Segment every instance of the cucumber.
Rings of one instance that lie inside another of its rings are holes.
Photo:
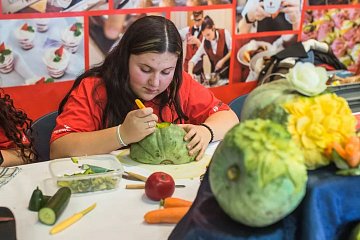
[[[41,222],[48,225],[53,225],[57,220],[66,207],[69,201],[71,195],[71,191],[70,188],[66,187],[61,187],[48,201],[43,207],[39,210],[38,217],[40,221]]]
[[[33,192],[30,199],[29,203],[28,208],[30,211],[39,211],[44,204],[44,197],[42,191],[37,187]]]

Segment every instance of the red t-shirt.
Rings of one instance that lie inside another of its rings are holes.
[[[8,149],[14,147],[14,143],[6,137],[4,130],[1,127],[0,129],[0,149]]]
[[[11,140],[9,140],[5,134],[4,130],[1,127],[0,129],[0,150],[15,148],[16,146],[16,144]],[[23,133],[22,135],[22,143],[26,145],[27,144],[29,144],[29,142],[25,135]]]
[[[62,112],[57,118],[56,125],[51,137],[51,142],[71,132],[88,132],[103,129],[101,128],[103,110],[107,100],[105,88],[103,84],[97,89],[96,96],[96,100],[93,96],[93,89],[101,80],[98,78],[91,77],[83,80],[79,85],[71,94]],[[189,119],[186,123],[199,124],[203,122],[212,114],[218,111],[226,110],[230,109],[228,105],[222,102],[214,96],[212,92],[191,78],[191,76],[184,72],[183,75],[183,82],[180,88],[179,92],[182,110]],[[162,111],[162,116],[165,121],[171,122],[177,118],[176,111],[167,107]],[[145,106],[153,108],[155,114],[159,116],[159,109],[152,101],[144,102]]]

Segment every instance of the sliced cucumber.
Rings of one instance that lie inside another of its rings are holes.
[[[53,225],[57,220],[66,207],[69,201],[71,195],[71,191],[70,188],[66,187],[62,187],[51,197],[45,205],[45,206],[40,209],[39,212],[38,217],[40,221],[41,222],[48,225]]]

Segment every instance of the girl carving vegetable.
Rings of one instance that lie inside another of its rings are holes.
[[[218,99],[207,89],[192,79],[189,75],[182,71],[182,62],[183,58],[182,41],[175,25],[168,19],[157,16],[146,16],[135,21],[127,30],[119,43],[107,57],[102,65],[94,67],[78,77],[73,86],[61,103],[56,126],[52,135],[51,144],[51,158],[108,153],[117,149],[139,141],[155,131],[157,122],[168,122],[179,124],[187,132],[183,140],[188,141],[187,147],[190,155],[196,155],[198,161],[202,156],[211,139],[220,140],[231,127],[238,123],[238,119],[235,113],[225,104]],[[140,98],[146,107],[142,109],[138,109],[135,104],[135,98]],[[150,31],[143,31],[143,29],[153,29]]]

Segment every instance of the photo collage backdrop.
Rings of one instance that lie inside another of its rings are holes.
[[[101,63],[106,55],[119,41],[129,25],[137,19],[147,15],[160,15],[172,20],[178,28],[183,41],[184,57],[184,69],[196,80],[213,91],[223,101],[228,102],[237,96],[248,92],[255,86],[258,75],[264,63],[263,59],[298,41],[314,39],[328,43],[335,54],[347,67],[351,71],[356,71],[359,65],[360,41],[360,5],[358,1],[302,0],[150,0],[1,0],[0,19],[0,87],[16,96],[18,92],[34,94],[32,86],[36,86],[37,101],[54,101],[52,107],[54,111],[58,103],[71,85],[72,80],[83,71]],[[266,16],[261,20],[253,21],[260,7]],[[53,99],[45,100],[51,86]],[[206,29],[199,29],[202,23]]]

